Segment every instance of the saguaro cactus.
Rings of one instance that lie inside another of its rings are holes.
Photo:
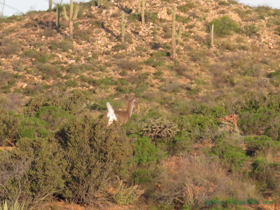
[[[122,11],[121,26],[121,39],[122,43],[124,43],[125,31],[125,18],[124,11]]]
[[[79,7],[80,6],[76,5],[75,10],[73,13],[74,8],[73,4],[73,0],[71,0],[70,3],[70,14],[68,18],[65,6],[63,6],[63,11],[64,9],[63,15],[64,13],[64,17],[68,22],[69,20],[69,33],[71,40],[73,37],[73,20],[74,22],[77,18],[78,13],[79,9]]]
[[[142,26],[146,25],[145,24],[145,8],[146,0],[142,0],[141,5],[141,16]]]
[[[49,0],[49,11],[53,10],[52,9],[52,0]]]
[[[181,36],[182,30],[181,25],[178,30],[177,37],[176,35],[177,44],[178,44],[181,38]]]
[[[56,4],[56,27],[59,28],[60,26],[59,19],[60,21],[60,9],[59,4]]]
[[[174,5],[173,9],[172,24],[172,42],[171,40],[172,44],[171,42],[172,50],[172,58],[175,59],[176,55],[176,29],[175,31],[176,25],[176,8]]]
[[[103,0],[97,0],[97,5],[100,6],[103,4]]]
[[[211,28],[211,46],[213,49],[214,45],[214,23]]]

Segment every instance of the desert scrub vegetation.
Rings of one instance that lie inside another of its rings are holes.
[[[126,43],[119,43],[120,24],[120,10],[109,1],[81,3],[72,41],[64,33],[69,28],[62,20],[60,31],[39,27],[26,16],[17,18],[0,19],[3,28],[0,41],[1,64],[0,79],[0,147],[12,147],[11,151],[0,151],[0,204],[6,200],[10,208],[16,201],[27,208],[40,208],[40,203],[56,199],[91,207],[106,206],[111,202],[120,205],[134,205],[136,201],[142,203],[141,195],[156,208],[179,209],[235,209],[240,207],[227,205],[213,206],[201,203],[206,199],[219,200],[232,198],[237,200],[279,197],[279,98],[280,73],[277,58],[279,44],[275,38],[279,35],[279,11],[268,8],[241,7],[236,1],[217,1],[212,9],[217,9],[215,19],[202,14],[211,11],[206,5],[190,1],[177,6],[178,14],[175,18],[182,28],[182,36],[178,43],[178,60],[174,62],[170,58],[171,25],[168,19],[160,15],[172,15],[172,10],[151,4],[146,10],[144,31],[139,29],[141,18],[139,11],[131,12],[136,4],[123,0],[119,6],[127,13]],[[132,92],[139,96],[139,101],[129,123],[119,129],[117,123],[107,128],[106,121],[99,114],[106,114],[106,102],[110,101],[114,108],[125,107],[122,96]],[[215,48],[209,48],[209,28],[215,24]],[[29,15],[46,21],[55,11],[42,13],[38,12]],[[260,40],[261,30],[272,31],[273,36],[269,33]],[[23,31],[19,30],[20,26],[7,26],[8,22],[22,25]],[[162,5],[166,6],[174,0],[164,0]],[[33,36],[26,37],[27,29]],[[25,99],[20,104],[17,97]],[[110,26],[106,21],[110,15]],[[236,121],[227,121],[233,117]],[[44,36],[44,44],[40,37]]]
[[[166,162],[163,167],[172,167],[171,172],[164,172],[161,174],[162,178],[157,186],[157,189],[155,193],[155,199],[159,201],[164,206],[168,205],[171,208],[177,208],[182,209],[195,207],[200,209],[210,207],[206,204],[202,201],[216,199],[220,200],[232,198],[239,199],[258,199],[259,195],[254,184],[250,180],[242,178],[237,174],[230,179],[227,175],[227,172],[218,159],[202,156],[198,157],[187,155],[185,155],[181,158],[172,158],[170,163]],[[218,205],[215,205],[210,208],[218,208]],[[229,208],[229,206],[227,205],[222,208]]]
[[[223,16],[223,17],[215,19],[208,24],[208,28],[207,31],[210,32],[210,29],[213,24],[214,24],[214,31],[215,35],[223,37],[223,36],[230,35],[233,33],[237,33],[240,31],[238,23],[227,16]]]
[[[268,100],[257,100],[253,103],[254,95],[241,107],[239,126],[245,137],[236,132],[232,133],[223,128],[220,119],[228,114],[227,108],[214,103],[192,101],[183,101],[184,115],[180,116],[178,107],[174,110],[175,115],[166,118],[166,114],[156,109],[150,109],[143,113],[132,115],[132,122],[127,124],[122,130],[117,129],[117,124],[108,127],[105,119],[94,118],[91,114],[91,110],[104,110],[106,99],[93,100],[97,95],[90,96],[88,92],[76,90],[67,92],[53,92],[33,96],[24,108],[24,114],[17,115],[12,112],[2,111],[0,117],[2,142],[7,145],[6,138],[12,141],[17,148],[9,152],[0,151],[1,167],[1,182],[5,188],[0,190],[0,198],[14,201],[18,198],[18,202],[30,206],[38,206],[41,202],[49,199],[53,196],[77,203],[92,205],[105,204],[110,201],[123,205],[133,203],[142,193],[149,198],[154,198],[159,205],[182,206],[199,206],[201,199],[216,197],[223,199],[231,197],[237,198],[241,195],[250,198],[258,198],[268,187],[273,194],[277,193],[279,182],[277,177],[278,165],[272,161],[279,151],[277,124],[273,123],[274,127],[251,129],[255,137],[248,136],[250,129],[243,126],[251,126],[246,120],[258,123],[263,126],[269,126],[269,122],[278,116],[279,103],[276,96],[270,95]],[[201,156],[194,159],[189,154],[192,150],[191,145],[209,141],[215,145],[205,150],[205,157]],[[178,155],[187,152],[187,158],[183,158],[174,172],[162,163],[171,155]],[[222,188],[220,179],[230,184],[228,188]],[[265,115],[261,119],[267,123],[258,122],[258,115]],[[213,178],[213,171],[217,171],[220,178]],[[117,80],[118,84],[126,84],[127,80]],[[114,102],[114,106],[120,106],[121,102]],[[227,177],[227,173],[232,173],[232,178]],[[247,176],[255,177],[252,182]],[[14,128],[8,131],[7,126]],[[23,187],[20,183],[27,183]],[[254,181],[259,182],[255,186]],[[252,127],[257,128],[254,123]],[[190,168],[194,171],[186,170]],[[175,180],[171,182],[166,180]]]

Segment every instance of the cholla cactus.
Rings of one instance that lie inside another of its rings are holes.
[[[151,140],[157,140],[155,139],[160,138],[166,141],[169,139],[170,139],[174,138],[178,131],[178,129],[177,124],[170,122],[167,120],[162,119],[158,119],[156,120],[150,120],[144,125],[142,129],[141,134],[149,137],[153,139]]]
[[[78,13],[79,9],[79,8],[78,4],[75,8],[75,10],[73,13],[74,8],[73,4],[73,0],[71,0],[70,3],[70,14],[68,18],[67,13],[65,7],[66,6],[63,6],[63,10],[64,10],[63,14],[65,19],[68,21],[69,21],[69,31],[70,37],[72,40],[73,36],[73,20],[74,22],[77,18]]]

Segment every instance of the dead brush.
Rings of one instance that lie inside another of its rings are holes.
[[[230,199],[230,198],[242,200],[255,198],[257,200],[258,196],[255,185],[248,180],[241,179],[240,175],[236,174],[228,176],[227,170],[217,159],[201,156],[184,155],[181,157],[174,157],[164,162],[162,166],[165,170],[161,175],[161,179],[157,185],[157,189],[155,193],[156,200],[167,205],[173,205],[175,204],[181,206],[185,205],[196,206],[202,206],[204,200],[221,199]]]
[[[142,127],[142,131],[140,132],[142,135],[150,137],[154,141],[158,138],[160,138],[164,140],[165,142],[169,139],[173,139],[179,130],[177,126],[177,124],[171,122],[165,119],[163,119],[159,118],[161,119],[152,120],[148,120],[146,124]]]
[[[126,186],[123,182],[123,180],[119,180],[119,184],[115,191],[114,190],[113,197],[114,201],[119,205],[128,205],[132,203],[144,193],[144,190],[141,190],[138,185],[135,185],[130,187]]]

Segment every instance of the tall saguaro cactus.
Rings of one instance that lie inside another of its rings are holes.
[[[52,9],[52,0],[49,0],[49,11],[53,10]]]
[[[64,17],[68,22],[69,20],[69,33],[71,40],[73,37],[73,20],[74,22],[77,18],[78,13],[79,9],[79,7],[80,6],[76,5],[75,10],[73,13],[74,8],[73,4],[73,0],[71,0],[70,3],[70,14],[68,18],[65,6],[63,6],[63,11],[64,9],[63,15],[64,13]]]
[[[103,4],[103,0],[97,0],[97,5],[100,6]]]
[[[60,7],[59,6],[61,5],[57,4],[56,5],[56,27],[59,28],[60,26],[59,19],[60,21]]]
[[[171,40],[172,44],[171,42],[172,50],[172,58],[175,59],[176,57],[176,29],[175,31],[176,25],[176,8],[174,5],[173,9],[172,24],[172,42]]]
[[[146,0],[142,0],[141,5],[141,16],[142,26],[146,25],[145,24],[145,8]]]
[[[125,31],[125,18],[124,11],[122,11],[121,26],[121,42],[124,43]]]
[[[214,45],[214,23],[211,28],[211,46],[213,49]]]

